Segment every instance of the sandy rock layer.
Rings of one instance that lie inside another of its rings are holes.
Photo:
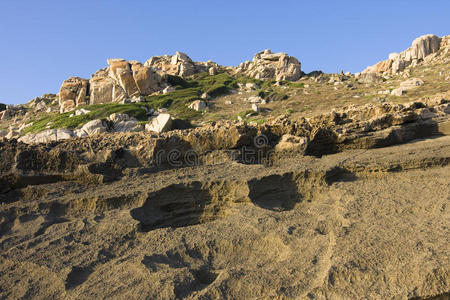
[[[231,160],[191,167],[160,170],[128,167],[119,179],[102,184],[83,184],[69,180],[30,185],[1,193],[0,281],[2,298],[13,299],[22,297],[84,299],[96,298],[167,299],[185,298],[194,299],[304,298],[321,299],[425,298],[448,293],[450,288],[449,239],[450,215],[448,205],[450,190],[450,137],[444,136],[391,147],[367,150],[348,150],[319,158],[299,155],[293,152],[274,157],[270,165],[244,164]]]

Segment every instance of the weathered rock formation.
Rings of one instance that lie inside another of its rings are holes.
[[[156,91],[160,91],[166,86],[164,73],[151,67],[146,66],[136,61],[126,61],[123,59],[109,59],[107,68],[102,69],[93,74],[90,80],[73,77],[63,82],[59,95],[59,100],[61,112],[69,111],[80,105],[105,103],[112,102],[119,102],[135,96],[148,95]]]
[[[211,61],[205,62],[194,62],[189,56],[184,53],[180,52],[176,52],[176,54],[172,56],[168,55],[160,56],[155,56],[151,58],[145,62],[144,66],[152,67],[163,71],[168,74],[173,75],[185,77],[198,73],[203,72],[208,72],[212,75],[216,75],[218,68],[219,70],[219,65]]]
[[[89,94],[89,82],[87,79],[83,79],[78,77],[71,77],[64,81],[60,89],[59,96],[59,101],[61,113],[71,110],[77,106],[84,105],[88,103],[88,99],[87,98]]]
[[[270,49],[257,53],[254,57],[252,62],[247,61],[239,65],[236,71],[241,72],[251,77],[258,79],[274,79],[278,81],[283,80],[295,81],[301,78],[301,64],[295,57],[289,56],[285,53],[272,53]]]
[[[97,71],[92,76],[90,80],[84,79],[77,77],[72,77],[64,81],[61,87],[59,95],[60,110],[63,112],[69,111],[80,105],[105,103],[114,102],[120,102],[133,97],[138,97],[142,95],[149,95],[155,92],[167,89],[166,74],[181,76],[187,76],[202,72],[209,72],[209,74],[216,74],[220,68],[216,63],[210,61],[206,62],[194,62],[184,53],[177,52],[174,56],[168,55],[153,57],[144,64],[137,61],[127,61],[123,59],[108,59],[108,67]]]
[[[449,37],[444,37],[442,38],[435,35],[429,34],[420,37],[414,40],[411,47],[400,53],[390,53],[388,60],[381,61],[374,65],[367,68],[363,73],[389,73],[387,74],[402,72],[407,66],[414,66],[421,62],[428,56],[436,52],[443,47],[447,47],[449,43],[448,42]]]
[[[178,299],[423,299],[439,295],[445,300],[449,290],[448,210],[450,146],[448,136],[395,147],[369,150],[354,150],[321,158],[303,157],[281,161],[272,166],[241,164],[231,161],[196,167],[167,170],[136,168],[139,162],[149,162],[151,146],[170,149],[171,144],[159,140],[154,143],[147,135],[119,134],[113,139],[103,137],[56,142],[48,145],[29,145],[0,142],[0,176],[6,175],[10,169],[24,170],[23,177],[10,178],[11,187],[0,181],[0,253],[2,260],[0,267],[0,298],[83,299],[127,298]],[[61,170],[61,176],[33,176],[53,168]],[[76,169],[79,178],[90,184],[80,184],[64,170]],[[85,160],[96,156],[103,161],[86,166]],[[110,181],[115,176],[123,176],[123,180]],[[27,171],[29,175],[27,186],[24,177]]]

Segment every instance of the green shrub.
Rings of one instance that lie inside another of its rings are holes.
[[[290,97],[286,94],[281,92],[275,91],[259,91],[258,95],[262,98],[263,98],[270,101],[280,101],[288,99]]]
[[[183,88],[188,88],[193,87],[191,83],[178,76],[171,75],[167,75],[167,79],[168,83],[172,86]]]
[[[261,89],[267,90],[272,89],[276,86],[276,80],[272,79],[267,80],[263,81],[264,82],[260,85]]]
[[[304,83],[302,82],[289,82],[289,87],[294,88],[304,88]]]
[[[245,119],[248,114],[251,114],[256,113],[252,110],[245,110],[247,111],[243,111],[239,113],[236,117],[237,118],[239,116],[244,119]]]
[[[264,124],[266,121],[266,119],[252,119],[249,121],[254,122],[259,125]]]
[[[246,76],[238,75],[240,76],[235,77],[236,83],[240,83],[245,85],[245,84],[249,83],[253,83],[259,85],[257,86],[261,86],[263,83],[263,81],[258,79],[253,78]]]
[[[0,111],[2,111],[6,110],[6,105],[2,103],[0,103]]]

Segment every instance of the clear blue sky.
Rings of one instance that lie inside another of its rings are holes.
[[[19,0],[0,0],[0,32],[1,36],[0,53],[2,64],[0,71],[0,102],[11,103],[24,103],[47,92],[57,93],[63,80],[73,75],[87,78],[98,69],[105,67],[107,58],[121,58],[143,61],[155,55],[172,54],[178,50],[186,53],[197,61],[213,60],[223,65],[237,65],[243,61],[252,59],[254,53],[269,48],[275,51],[283,51],[298,58],[305,72],[318,69],[328,72],[350,71],[359,72],[367,66],[386,58],[390,52],[397,52],[409,47],[413,39],[424,34],[433,33],[441,36],[450,34],[450,1],[383,0],[321,1],[295,1],[211,0],[155,1],[77,0],[73,1]]]

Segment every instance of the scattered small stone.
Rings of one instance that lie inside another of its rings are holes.
[[[151,122],[145,125],[145,130],[147,131],[151,131],[159,133],[168,131],[172,129],[172,119],[170,114],[165,113],[161,113],[156,117],[151,120]]]
[[[204,100],[210,100],[211,98],[209,94],[205,92],[205,93],[202,94],[200,98]]]
[[[261,102],[263,99],[261,97],[257,96],[252,96],[248,98],[247,101],[247,102],[252,103],[261,103]]]
[[[169,87],[164,88],[162,92],[164,94],[166,94],[175,90],[175,88],[171,86],[167,86]]]
[[[259,86],[257,84],[253,83],[246,83],[245,86],[246,88],[251,90],[255,90],[259,89]]]
[[[207,104],[204,101],[200,100],[196,100],[192,102],[188,107],[194,110],[199,111],[205,110],[207,108]]]

